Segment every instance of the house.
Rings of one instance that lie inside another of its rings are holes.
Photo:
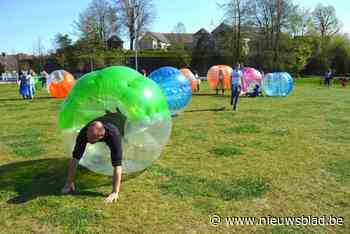
[[[224,23],[222,23],[214,29],[211,33],[211,36],[214,43],[214,47],[216,49],[214,50],[223,51],[227,50],[227,46],[232,39],[232,35],[233,29],[232,27]]]
[[[151,32],[147,32],[143,35],[139,41],[139,47],[141,50],[148,49],[163,49],[165,50],[172,46],[178,45],[183,46],[185,50],[192,50],[197,44],[199,40],[201,44],[205,43],[208,44],[212,42],[213,39],[223,41],[222,35],[226,33],[229,30],[233,30],[227,25],[223,23],[214,29],[212,33],[208,32],[206,29],[202,28],[195,33],[194,34],[190,33],[167,33]]]
[[[16,55],[6,55],[5,53],[1,53],[3,54],[0,54],[0,68],[1,66],[4,71],[12,71],[17,70],[18,65],[17,60],[17,59]]]
[[[193,34],[189,33],[163,33],[163,35],[167,38],[170,43],[170,46],[177,46],[175,45],[184,46],[182,47],[186,50],[191,50],[193,47]]]
[[[193,48],[197,47],[198,48],[204,48],[210,46],[212,42],[211,34],[206,30],[206,29],[202,28],[196,32],[192,37],[193,37]]]
[[[139,41],[139,47],[141,50],[148,49],[165,49],[165,50],[172,46],[177,46],[175,45],[183,46],[185,50],[191,50],[193,49],[195,44],[194,41],[194,35],[196,34],[188,33],[166,33],[150,32],[146,32],[141,38]]]
[[[107,41],[108,50],[109,49],[123,49],[123,45],[124,41],[120,39],[117,35],[112,35]]]
[[[167,37],[163,34],[162,33],[150,32],[146,32],[141,38],[139,41],[138,46],[141,50],[150,49],[167,49],[171,44]]]
[[[232,34],[233,30],[232,26],[225,23],[220,23],[212,32],[208,32],[206,29],[202,28],[193,34],[189,33],[167,33],[151,32],[147,32],[143,35],[139,41],[139,46],[140,50],[149,49],[167,49],[172,46],[183,45],[185,50],[193,50],[196,46],[205,47],[212,47],[218,51],[226,51],[228,50],[227,46],[231,43],[227,44],[232,40]],[[252,30],[249,28],[242,28],[242,37],[246,32]],[[248,47],[248,41],[243,36],[244,46]]]

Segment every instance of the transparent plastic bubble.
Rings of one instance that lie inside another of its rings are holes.
[[[198,87],[198,85],[197,87],[198,82],[194,75],[191,71],[191,70],[187,68],[183,68],[179,70],[181,71],[181,73],[187,78],[190,83],[192,88],[192,92],[193,92],[197,91]]]
[[[261,87],[262,77],[261,73],[257,70],[253,68],[247,67],[245,67],[243,73],[243,81],[242,88],[241,92],[244,94],[248,92],[252,92],[256,85],[257,85],[260,87]]]
[[[158,120],[150,122],[128,123],[122,142],[123,154],[122,166],[125,173],[131,173],[141,171],[150,166],[156,160],[160,157],[161,151],[166,144],[170,136],[171,130],[171,118]],[[113,169],[111,162],[109,146],[102,142],[92,144],[88,144],[84,153],[84,154],[79,163],[81,165],[96,173],[107,175],[112,175]],[[70,142],[74,142],[79,132],[79,129],[68,131],[63,132],[65,141],[69,151],[73,151],[74,145]]]
[[[76,82],[73,76],[73,75],[66,71],[62,70],[58,70],[51,73],[48,80],[47,79],[47,84],[48,90],[51,96],[57,98],[65,98],[68,94]]]
[[[215,65],[210,68],[207,74],[207,78],[209,85],[211,89],[217,89],[215,88],[222,89],[222,88],[225,89],[229,90],[231,89],[231,85],[230,81],[232,72],[232,68],[230,66],[224,65]],[[220,80],[220,74],[222,71],[222,76],[223,80]]]
[[[294,82],[293,79],[290,74],[289,74],[285,72],[279,72],[277,73],[270,73],[266,75],[263,79],[262,84],[263,92],[268,96],[288,96],[292,91],[294,86]]]
[[[192,90],[191,85],[187,78],[177,69],[172,67],[162,67],[152,72],[149,76],[149,78],[156,82],[159,86],[163,92],[166,97],[170,112],[173,115],[177,113],[187,106],[192,97]]]
[[[151,80],[146,78],[136,71],[129,67],[111,67],[95,72],[89,73],[80,78],[65,101],[60,114],[59,125],[62,130],[65,144],[69,152],[73,150],[76,137],[81,129],[90,122],[100,117],[105,115],[106,111],[115,112],[117,108],[127,117],[125,131],[122,141],[123,149],[123,157],[122,164],[124,173],[129,173],[143,170],[152,164],[152,162],[160,157],[161,151],[169,139],[171,131],[171,119],[165,96],[156,83]],[[103,142],[92,144],[88,144],[82,158],[79,163],[85,167],[97,173],[108,175],[112,175],[112,167],[109,147]],[[112,124],[117,122],[111,119]]]

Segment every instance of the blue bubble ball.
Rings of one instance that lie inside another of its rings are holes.
[[[268,74],[263,78],[262,85],[263,92],[268,96],[288,96],[292,91],[294,86],[294,82],[293,79],[289,73],[285,72],[278,72],[274,73],[270,73]]]
[[[169,109],[172,115],[174,115],[186,107],[191,99],[192,95],[192,90],[191,85],[187,78],[181,73],[179,69],[169,66],[165,66],[167,67],[162,67],[152,72],[149,76],[149,78],[156,82],[159,86],[165,95],[167,100]]]

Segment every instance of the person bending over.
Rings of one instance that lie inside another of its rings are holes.
[[[71,160],[69,166],[67,178],[64,186],[62,189],[63,194],[69,193],[75,191],[75,187],[74,180],[79,160],[81,159],[84,153],[87,143],[94,144],[98,142],[105,142],[110,149],[111,155],[111,161],[113,168],[112,191],[105,200],[105,202],[110,203],[117,201],[119,192],[120,191],[122,172],[122,137],[124,134],[124,130],[126,121],[126,117],[117,109],[116,113],[106,111],[106,115],[94,120],[81,129],[77,137]]]

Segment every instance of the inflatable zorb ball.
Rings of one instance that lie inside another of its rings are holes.
[[[60,98],[65,98],[68,94],[76,82],[73,76],[73,75],[66,71],[62,70],[57,70],[53,72],[52,72],[49,77],[47,81],[47,87],[51,97]]]
[[[159,86],[163,92],[166,97],[170,112],[173,116],[184,108],[185,108],[191,99],[192,95],[192,90],[191,85],[187,78],[177,69],[173,67],[162,67],[152,72],[149,76],[149,78],[156,82]]]
[[[262,85],[263,92],[268,96],[287,96],[292,92],[294,84],[293,79],[289,73],[283,72],[278,72],[276,73],[270,73],[268,74],[263,78]]]
[[[126,124],[125,133],[122,140],[123,154],[122,166],[125,173],[130,173],[144,170],[160,157],[161,150],[168,141],[171,131],[171,118],[166,99],[158,85],[131,68],[114,66],[99,71],[88,73],[78,80],[66,99],[59,115],[59,126],[63,133],[65,142],[70,152],[73,150],[76,138],[79,132],[85,125],[94,120],[105,115],[107,111],[115,113],[117,108],[127,117]],[[110,151],[107,145],[103,142],[99,142],[94,144],[88,144],[84,154],[79,163],[83,166],[97,173],[107,175],[112,175],[113,171],[110,155]]]
[[[191,71],[191,70],[187,68],[184,68],[180,69],[181,73],[187,78],[191,85],[192,91],[193,92],[197,91],[198,87],[198,82],[194,75]]]
[[[262,81],[262,77],[261,73],[257,70],[253,68],[247,67],[248,68],[244,68],[243,75],[243,81],[242,88],[241,92],[244,94],[248,92],[252,92],[257,84],[260,88]]]
[[[231,89],[231,85],[230,81],[232,72],[232,68],[230,66],[224,65],[215,65],[210,68],[207,74],[207,78],[209,85],[211,89],[215,89],[219,86],[223,85],[223,86],[224,89],[229,90]],[[221,70],[223,74],[223,84],[219,84],[219,74]],[[222,87],[218,87],[221,89]]]

